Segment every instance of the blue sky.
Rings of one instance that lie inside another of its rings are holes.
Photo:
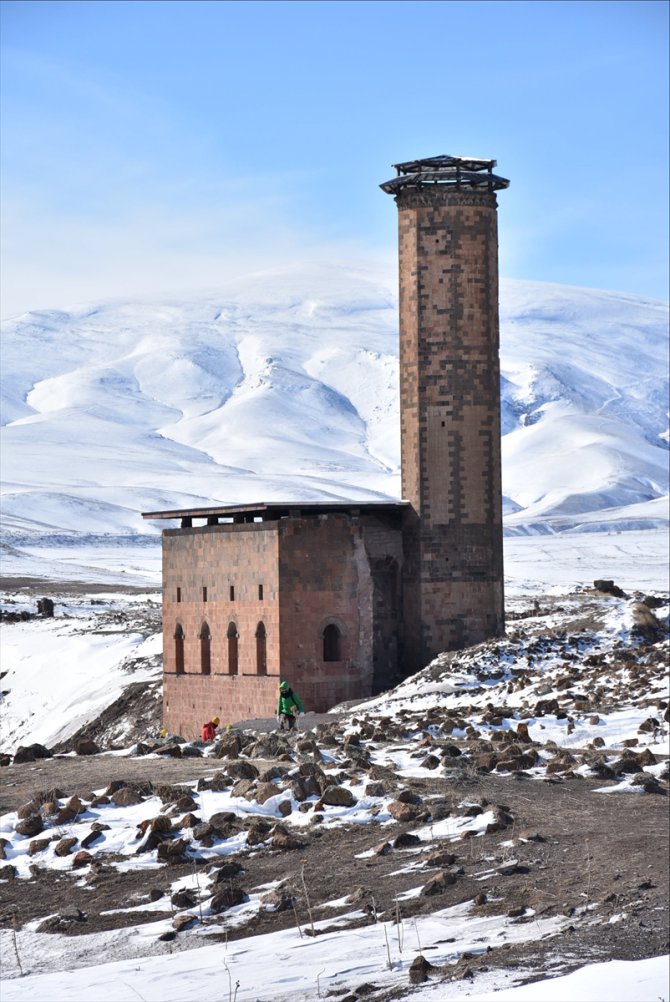
[[[396,252],[396,208],[378,187],[398,161],[442,153],[494,157],[512,187],[499,195],[501,273],[506,276],[603,288],[661,298],[667,298],[668,4],[659,2],[567,2],[324,0],[320,2],[190,2],[5,0],[2,4],[2,314],[87,301],[217,286],[237,274],[309,261],[393,264]]]

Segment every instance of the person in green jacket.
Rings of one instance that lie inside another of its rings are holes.
[[[294,729],[296,725],[296,716],[304,714],[304,708],[299,698],[286,681],[281,681],[279,688],[279,694],[277,712],[277,721],[281,730],[286,728],[290,731]]]

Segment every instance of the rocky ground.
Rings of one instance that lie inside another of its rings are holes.
[[[664,600],[647,595],[645,602],[594,593],[553,600],[516,602],[505,638],[442,658],[390,694],[323,718],[306,717],[302,733],[292,737],[269,732],[271,721],[236,725],[212,746],[146,739],[129,755],[98,754],[41,758],[39,749],[30,750],[2,769],[1,929],[64,934],[72,939],[71,967],[89,962],[87,935],[164,921],[155,948],[185,949],[219,937],[229,940],[297,925],[305,936],[323,932],[325,916],[355,915],[348,925],[388,921],[408,930],[414,917],[468,901],[479,915],[498,915],[516,933],[431,969],[428,944],[410,970],[410,981],[462,979],[493,966],[559,972],[594,960],[648,958],[668,951],[668,767],[662,748],[668,732],[666,633],[656,613]],[[348,1001],[400,997],[371,983],[345,994]],[[614,740],[611,723],[627,713],[636,717],[628,738]],[[626,600],[626,629],[610,626]],[[551,936],[534,933],[548,919],[555,920]],[[156,864],[127,869],[129,858]]]

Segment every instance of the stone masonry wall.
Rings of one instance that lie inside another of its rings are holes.
[[[396,198],[399,211],[401,428],[404,497],[413,505],[405,517],[405,620],[407,671],[420,668],[439,652],[476,643],[503,630],[502,506],[501,501],[498,288],[496,199],[494,192],[468,191],[439,185],[401,191]]]
[[[164,724],[168,730],[190,737],[207,718],[217,714],[223,722],[267,716],[275,713],[280,661],[279,624],[278,536],[276,523],[231,524],[165,531],[163,538]],[[203,642],[201,638],[206,623],[212,638],[209,642],[210,675],[202,674]],[[179,626],[183,632],[183,674],[177,675],[177,641],[174,636]],[[265,629],[265,662],[259,665],[258,624]],[[235,647],[237,651],[237,674],[232,674]],[[229,631],[237,635],[229,639]]]
[[[297,691],[307,709],[321,712],[344,700],[362,697],[371,693],[372,681],[372,582],[360,524],[345,515],[331,515],[326,518],[287,519],[282,521],[280,539],[280,601],[282,674]],[[324,661],[323,634],[328,625],[335,625],[340,633],[340,660]]]
[[[333,513],[326,516],[284,518],[275,522],[227,524],[166,531],[163,537],[164,727],[189,738],[199,735],[202,723],[215,714],[225,723],[275,715],[279,678],[287,678],[309,710],[321,712],[342,701],[367,696],[373,691],[373,583],[365,533],[374,560],[383,560],[385,550],[396,563],[400,558],[399,515],[395,522]],[[324,661],[324,630],[333,624],[341,633],[339,659]],[[264,673],[259,670],[257,632],[261,622],[266,630]],[[203,674],[203,636],[206,626],[212,639],[205,640],[211,673]],[[231,623],[237,654],[237,674],[231,673]],[[178,672],[180,655],[184,672]]]

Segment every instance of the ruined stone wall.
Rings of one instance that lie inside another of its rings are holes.
[[[401,424],[403,495],[413,507],[406,513],[403,532],[405,541],[404,608],[407,671],[415,671],[441,651],[470,645],[503,631],[502,507],[501,503],[498,284],[496,194],[486,191],[461,191],[454,187],[437,185],[400,191],[396,199],[399,211]]]

